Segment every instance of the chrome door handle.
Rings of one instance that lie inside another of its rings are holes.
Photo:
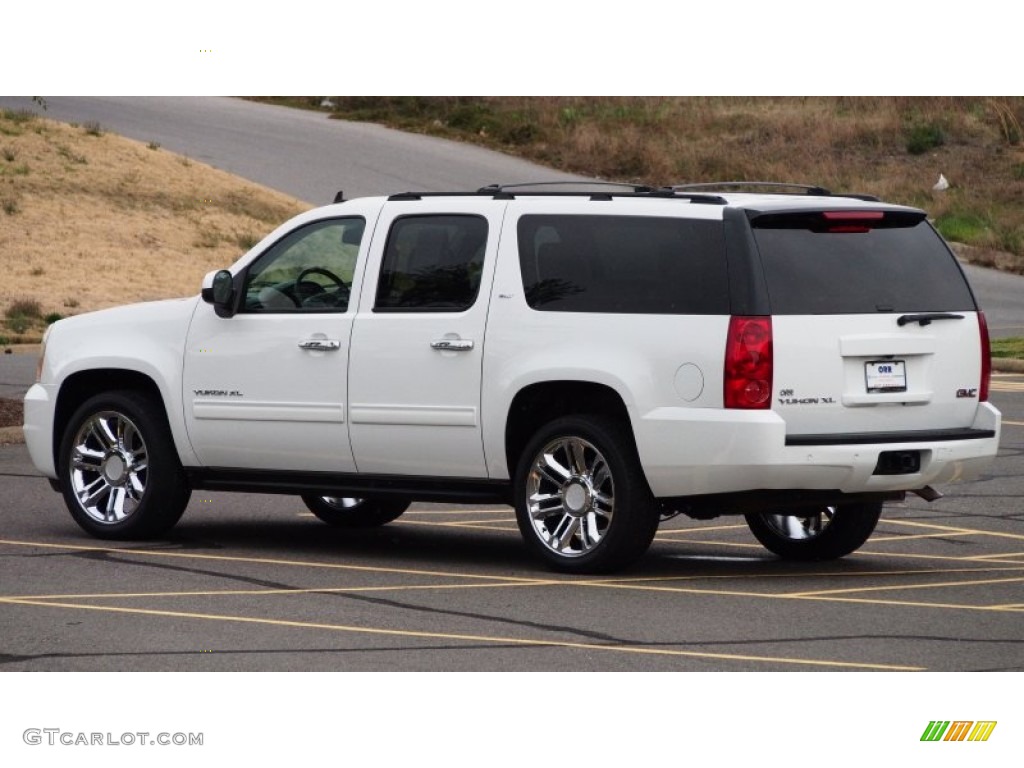
[[[457,339],[440,339],[431,342],[431,347],[436,350],[447,351],[469,351],[473,349],[475,343],[471,340]]]
[[[300,342],[298,345],[301,349],[315,351],[335,351],[339,350],[341,345],[339,341],[330,339],[308,339]]]

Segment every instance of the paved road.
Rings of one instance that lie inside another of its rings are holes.
[[[66,97],[49,99],[46,117],[82,123],[94,121],[120,134],[143,141],[156,141],[169,150],[187,155],[314,204],[328,203],[339,189],[352,197],[408,190],[467,190],[495,182],[548,181],[576,178],[478,147],[395,131],[374,125],[330,120],[323,114],[225,98],[121,97]],[[1024,336],[1024,277],[968,266],[969,278],[987,315],[993,337]],[[40,110],[29,98],[0,97],[0,108]]]
[[[968,278],[985,313],[991,336],[995,338],[1024,337],[1024,276],[1015,275],[975,266],[967,265],[966,270]]]
[[[391,130],[377,125],[331,120],[325,114],[255,103],[233,98],[115,97],[101,98],[65,97],[48,99],[45,116],[59,120],[82,123],[94,121],[119,134],[142,141],[154,141],[170,151],[181,153],[317,205],[330,202],[341,189],[349,197],[423,190],[470,190],[495,182],[550,181],[578,178],[470,145]],[[0,107],[40,111],[29,98],[0,97]]]

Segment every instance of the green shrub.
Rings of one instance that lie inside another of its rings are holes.
[[[82,126],[85,133],[88,135],[99,137],[103,135],[103,129],[99,122],[91,121],[86,123]]]
[[[935,222],[935,226],[945,239],[950,241],[970,244],[984,238],[990,231],[990,223],[980,216],[970,213],[950,213],[940,216]]]
[[[934,123],[913,123],[907,129],[905,135],[906,149],[909,154],[920,155],[945,144],[945,136],[941,127]]]
[[[47,325],[50,325],[64,318],[60,313],[53,312],[55,313],[49,313],[43,318]]]
[[[9,317],[7,323],[8,327],[17,334],[22,334],[26,332],[30,325],[29,319],[23,316]]]
[[[991,356],[994,358],[1011,358],[1024,359],[1024,338],[1016,337],[1009,338],[1000,338],[991,340]]]

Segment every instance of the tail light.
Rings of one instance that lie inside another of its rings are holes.
[[[771,318],[766,316],[732,316],[730,322],[726,346],[724,378],[724,404],[726,408],[747,409],[768,409],[771,401],[773,373],[773,347]]]
[[[991,356],[990,339],[986,320],[983,312],[979,311],[977,314],[980,338],[981,358],[981,379],[979,389],[979,401],[984,402],[989,399],[989,394],[991,374]]]

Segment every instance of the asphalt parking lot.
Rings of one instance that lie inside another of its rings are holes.
[[[989,475],[975,483],[945,486],[946,498],[931,504],[915,499],[888,507],[874,536],[857,554],[836,562],[800,565],[780,562],[757,544],[740,517],[702,522],[677,518],[663,525],[649,554],[636,568],[610,577],[584,578],[552,574],[526,556],[510,509],[416,505],[401,519],[381,529],[353,533],[331,529],[310,516],[297,498],[199,493],[168,540],[134,544],[102,542],[81,534],[45,481],[35,475],[22,445],[0,448],[4,533],[0,540],[0,670],[744,670],[1024,670],[1024,508],[1024,375],[997,375],[991,397],[1005,417],[1000,454]]]

